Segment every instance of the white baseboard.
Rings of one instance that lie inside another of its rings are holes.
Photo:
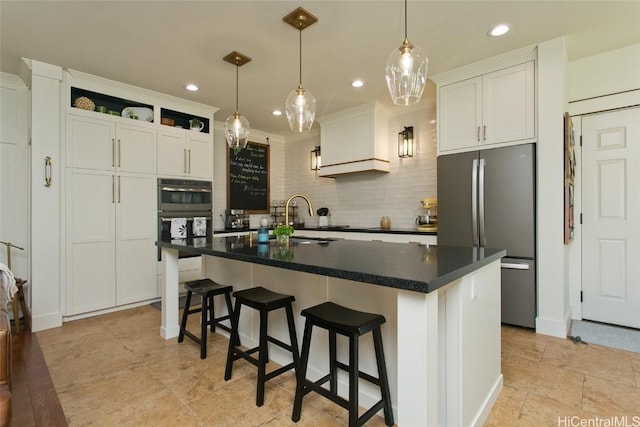
[[[31,331],[34,332],[50,329],[62,326],[62,313],[58,312],[41,316],[36,316],[31,318]]]
[[[503,388],[503,376],[501,373],[491,390],[485,401],[481,407],[475,419],[471,424],[473,426],[483,426],[489,416],[492,409],[498,398]]]
[[[536,333],[552,336],[560,338],[566,338],[570,327],[571,321],[569,312],[566,312],[563,320],[556,319],[552,319],[537,317],[536,320]]]

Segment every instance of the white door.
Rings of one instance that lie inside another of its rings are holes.
[[[213,165],[212,144],[210,138],[207,136],[196,137],[198,136],[188,136],[188,150],[187,154],[188,170],[190,176],[208,179],[212,179],[213,175]]]
[[[157,237],[157,203],[156,199],[157,183],[155,176],[130,174],[118,174],[116,178],[117,193],[116,200],[116,228],[117,284],[116,301],[117,305],[136,302],[157,297],[157,248],[155,244]]]
[[[535,135],[535,117],[534,113],[535,105],[534,97],[535,91],[534,61],[500,70],[483,76],[483,88],[482,92],[483,100],[483,126],[481,140],[483,144],[490,144],[533,139]]]
[[[119,124],[116,130],[117,156],[116,165],[119,171],[130,172],[135,172],[155,174],[156,170],[156,134],[155,130],[149,127]]]
[[[66,213],[67,243],[66,260],[67,264],[66,303],[65,315],[72,315],[111,307],[115,306],[115,281],[116,277],[115,246],[115,177],[113,173],[78,169],[67,169],[67,194]]]
[[[439,93],[439,111],[440,117],[439,130],[440,151],[446,151],[478,146],[481,138],[480,130],[482,126],[482,77],[477,77],[441,87]]]
[[[187,171],[187,166],[186,139],[184,134],[176,133],[171,133],[164,131],[158,134],[158,174],[162,176],[166,175],[185,176]]]
[[[591,320],[632,327],[640,329],[640,107],[589,116],[582,118],[583,223],[582,228],[583,249],[582,270],[583,306],[583,318]]]

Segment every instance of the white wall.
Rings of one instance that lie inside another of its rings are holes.
[[[570,62],[568,66],[568,98],[570,102],[589,98],[617,93],[640,88],[640,43]]]
[[[307,195],[312,202],[314,211],[321,207],[329,207],[332,225],[349,225],[353,227],[379,227],[381,215],[390,216],[393,228],[415,228],[415,217],[421,213],[421,200],[427,197],[435,197],[437,189],[436,172],[436,102],[433,90],[424,90],[431,93],[416,106],[410,107],[396,107],[391,110],[388,134],[390,173],[360,173],[330,178],[319,178],[315,172],[310,170],[310,151],[320,144],[320,134],[313,134],[292,139],[287,139],[285,157],[286,168],[284,189],[286,194],[301,193]],[[416,145],[413,158],[398,158],[397,153],[397,135],[405,126],[413,126]],[[318,217],[309,218],[304,201],[299,201],[299,212],[305,220],[305,225],[313,227],[318,225]]]
[[[564,169],[563,146],[563,115],[567,108],[566,95],[566,50],[564,37],[538,44],[538,132],[537,155],[537,223],[538,243],[537,250],[538,316],[536,320],[536,332],[565,338],[569,325],[568,275],[568,255],[563,243],[564,235]]]

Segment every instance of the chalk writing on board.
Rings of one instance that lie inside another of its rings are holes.
[[[228,149],[228,207],[235,209],[244,209],[253,213],[268,212],[269,188],[269,146],[250,142],[245,149],[236,151]]]

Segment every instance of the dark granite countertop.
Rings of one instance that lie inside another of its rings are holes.
[[[260,244],[249,236],[230,236],[199,240],[183,239],[156,242],[156,246],[176,249],[182,251],[243,261],[389,287],[425,293],[431,292],[506,255],[506,251],[501,249],[424,245],[416,243],[392,243],[376,241],[360,241],[344,239],[326,240],[293,237],[288,247],[281,247],[274,240]]]
[[[348,232],[392,234],[437,235],[437,231],[421,231],[416,228],[400,228],[382,229],[379,227],[365,228],[355,227],[351,227],[347,225],[335,225],[337,226],[321,227],[311,227],[297,228],[294,234],[303,235],[304,230],[317,231],[331,231]],[[245,232],[254,232],[258,230],[254,228],[255,229],[241,230],[215,229],[213,234],[221,235],[230,233]]]

